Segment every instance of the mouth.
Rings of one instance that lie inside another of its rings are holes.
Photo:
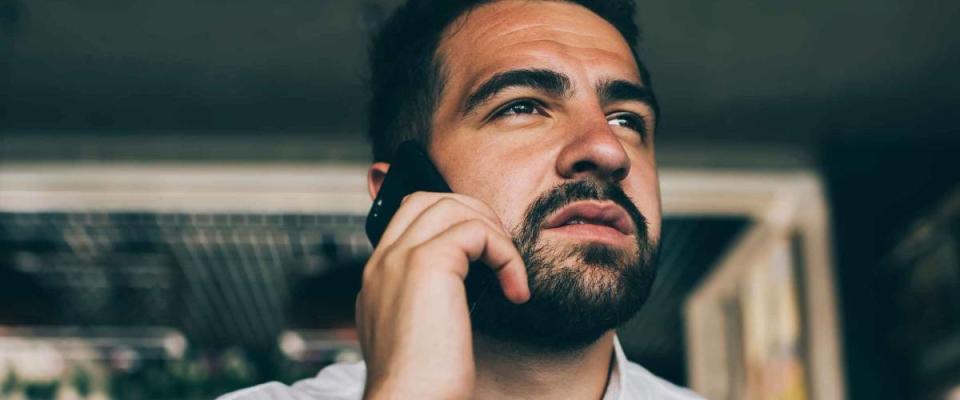
[[[543,226],[543,230],[553,230],[582,235],[603,236],[630,236],[636,232],[636,227],[626,211],[621,207],[609,201],[578,201],[563,207],[547,218]]]

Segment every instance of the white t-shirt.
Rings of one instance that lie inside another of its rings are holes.
[[[348,400],[361,399],[364,391],[365,375],[365,364],[361,362],[335,364],[323,369],[316,377],[299,381],[290,386],[277,382],[271,382],[244,389],[221,396],[218,400]],[[662,400],[695,400],[703,398],[688,389],[679,387],[654,375],[639,365],[627,359],[617,338],[614,339],[615,359],[603,400]]]

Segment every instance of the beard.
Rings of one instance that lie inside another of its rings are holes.
[[[482,265],[472,265],[465,282],[474,332],[492,339],[540,351],[562,352],[579,350],[595,342],[605,333],[629,320],[638,310],[648,296],[655,276],[655,263],[659,247],[648,235],[646,219],[617,184],[590,180],[582,180],[561,184],[540,196],[526,211],[524,219],[513,231],[513,240],[526,265],[531,296],[525,304],[514,304],[505,298],[491,269]],[[634,222],[636,248],[628,250],[600,243],[545,243],[540,236],[544,222],[551,213],[573,202],[582,200],[602,200],[611,201],[623,208]]]

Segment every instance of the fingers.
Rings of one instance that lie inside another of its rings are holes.
[[[498,229],[490,227],[486,222],[474,219],[457,223],[416,248],[415,251],[427,257],[431,257],[434,265],[438,264],[436,257],[460,258],[459,262],[452,261],[446,265],[459,265],[463,268],[456,270],[461,280],[466,277],[468,261],[479,261],[493,269],[508,300],[519,304],[527,301],[530,295],[525,267],[521,257],[513,242]]]
[[[367,393],[407,393],[402,398],[424,398],[416,391],[421,390],[425,377],[430,377],[430,394],[444,398],[466,398],[471,392],[475,376],[469,314],[464,283],[471,261],[480,261],[494,270],[505,295],[510,301],[521,303],[529,300],[526,271],[520,255],[494,212],[481,201],[463,195],[420,192],[407,197],[390,222],[378,246],[364,268],[362,287],[356,301],[357,326],[364,358],[367,362]]]
[[[378,268],[428,268],[427,273],[435,273],[447,268],[461,280],[466,277],[469,261],[479,261],[493,269],[506,297],[512,302],[521,303],[529,300],[529,291],[525,266],[519,253],[496,214],[484,203],[471,197],[449,193],[417,192],[405,198],[403,203],[388,225],[371,261],[373,265],[364,270],[365,279],[368,275],[383,276],[372,270]]]
[[[496,213],[489,206],[478,200],[467,196],[450,193],[417,192],[405,197],[400,207],[388,224],[377,248],[388,247],[408,231],[412,223],[429,208],[434,208],[433,212],[451,212],[451,219],[434,219],[429,222],[436,224],[427,227],[427,232],[417,236],[422,240],[431,237],[464,219],[466,211],[471,210],[476,213],[472,217],[481,217],[487,220],[491,225],[504,229]]]
[[[439,199],[429,206],[413,219],[402,234],[394,243],[401,247],[407,246],[412,247],[420,244],[434,237],[453,226],[465,221],[474,220],[480,222],[501,235],[507,235],[497,222],[493,221],[479,213],[474,209],[467,206],[457,199],[445,197]]]

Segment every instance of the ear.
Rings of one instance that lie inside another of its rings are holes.
[[[375,162],[370,167],[368,171],[367,182],[368,180],[368,189],[371,199],[371,200],[375,199],[390,167],[390,164],[385,162]]]

